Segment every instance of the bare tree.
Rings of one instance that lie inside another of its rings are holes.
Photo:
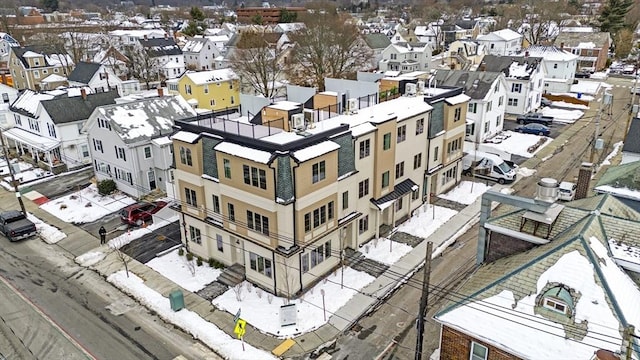
[[[325,77],[340,78],[345,78],[369,64],[372,55],[370,49],[366,47],[360,36],[358,29],[334,8],[325,4],[315,6],[312,4],[308,6],[310,12],[300,17],[305,24],[305,28],[297,32],[291,34],[290,38],[295,44],[292,53],[292,65],[287,68],[289,80],[302,85],[314,86],[323,92],[325,88],[324,81]]]
[[[248,85],[258,94],[266,98],[270,98],[274,96],[276,90],[275,83],[282,75],[282,67],[280,64],[282,51],[275,46],[271,45],[265,38],[265,33],[258,33],[248,32],[242,34],[237,47],[230,56],[231,67],[241,79],[243,83]]]
[[[124,265],[127,278],[129,277],[128,262],[130,261],[130,257],[121,250],[122,244],[119,243],[114,241],[109,242],[109,246]]]
[[[146,83],[147,90],[150,86],[150,82],[155,81],[160,81],[159,66],[157,60],[151,57],[148,51],[147,51],[141,46],[126,46],[124,49],[124,54],[128,59],[127,65],[128,69],[128,79],[134,78]]]

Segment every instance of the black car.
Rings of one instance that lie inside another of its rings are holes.
[[[543,136],[549,136],[550,134],[550,129],[547,127],[541,124],[535,123],[531,123],[526,125],[520,126],[515,129],[518,132],[528,134],[533,134]]]
[[[575,78],[590,78],[591,74],[590,72],[586,71],[580,71],[575,73]]]

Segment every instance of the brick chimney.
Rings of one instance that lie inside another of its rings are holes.
[[[564,48],[564,42],[561,42],[560,45],[560,49],[563,50]]]
[[[529,56],[529,51],[528,50],[524,52],[526,53],[524,54],[525,58],[528,58]]]
[[[163,89],[162,87],[158,87],[157,89],[158,97],[163,97],[164,93]]]
[[[143,36],[144,40],[148,40],[148,35],[146,34]]]
[[[575,200],[581,199],[587,197],[588,192],[591,178],[592,175],[593,163],[583,162],[579,170],[575,196]]]
[[[80,89],[80,92],[83,99],[86,100],[87,98],[87,93],[85,88],[84,87]]]

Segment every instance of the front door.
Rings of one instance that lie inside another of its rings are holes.
[[[152,170],[148,172],[148,177],[150,191],[156,189],[157,186],[156,185],[155,172]]]

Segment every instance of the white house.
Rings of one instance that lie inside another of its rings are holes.
[[[432,50],[430,45],[422,43],[415,43],[411,44],[407,43],[391,43],[386,49],[382,51],[382,58],[378,64],[379,70],[383,72],[390,71],[399,71],[402,73],[417,71],[428,71],[430,67]]]
[[[169,172],[173,161],[171,141],[167,138],[172,132],[172,127],[176,119],[181,120],[193,117],[197,114],[181,96],[159,96],[125,103],[98,107],[91,115],[83,130],[87,133],[95,173],[97,180],[112,179],[117,183],[118,189],[134,197],[138,198],[158,188],[164,191],[171,180]]]
[[[18,47],[20,46],[19,42],[8,34],[0,31],[0,60],[7,61],[12,47]]]
[[[10,86],[0,83],[0,93],[1,97],[0,106],[0,129],[5,130],[14,126],[15,125],[13,117],[10,113],[9,110],[10,105],[18,98],[19,92],[18,90]]]
[[[202,38],[195,38],[188,40],[182,49],[186,65],[187,68],[195,70],[214,70],[214,59],[221,54],[221,50],[217,47],[213,41],[206,37]]]
[[[470,97],[466,119],[467,123],[466,132],[466,140],[481,143],[502,131],[503,127],[506,104],[506,81],[503,73],[499,72],[454,70],[438,70],[435,79],[437,86],[450,87],[460,87],[464,89],[464,93]]]
[[[523,36],[520,34],[510,29],[505,29],[501,30],[495,31],[485,35],[477,36],[476,40],[478,43],[486,46],[488,54],[502,56],[509,55],[513,55],[519,52],[522,47]]]
[[[439,36],[441,39],[441,31],[438,25],[431,25],[426,26],[416,26],[414,33],[416,37],[418,42],[429,44],[432,48],[436,48],[437,43]]]
[[[544,92],[569,92],[574,79],[579,56],[554,46],[534,45],[524,50],[519,55],[538,57],[542,58],[543,69],[545,73],[544,86]]]
[[[541,96],[544,90],[544,80],[545,74],[542,63],[542,58],[529,56],[525,57],[501,56],[488,55],[484,57],[479,70],[494,72],[501,72],[505,74],[507,92],[506,113],[520,115],[536,109],[540,107]]]
[[[83,166],[89,164],[91,160],[86,135],[81,130],[85,122],[96,107],[109,104],[114,104],[118,95],[116,91],[103,92],[89,95],[90,88],[70,88],[65,90],[55,90],[42,93],[37,93],[31,90],[25,90],[10,107],[10,116],[14,117],[15,126],[3,132],[9,147],[18,154],[29,157],[33,162],[55,173]]]
[[[114,41],[115,43],[123,45],[137,45],[140,40],[149,39],[160,38],[164,38],[169,35],[162,29],[134,29],[132,30],[113,30],[108,33],[110,39]]]
[[[159,73],[167,80],[174,79],[180,77],[186,70],[184,54],[173,38],[154,38],[152,39],[148,39],[140,40],[140,43],[149,56],[157,66]]]
[[[117,90],[119,95],[122,96],[129,95],[123,90],[125,90],[122,84],[123,82],[113,71],[110,67],[99,63],[79,62],[68,77],[69,87],[90,87],[95,93],[113,90]]]

